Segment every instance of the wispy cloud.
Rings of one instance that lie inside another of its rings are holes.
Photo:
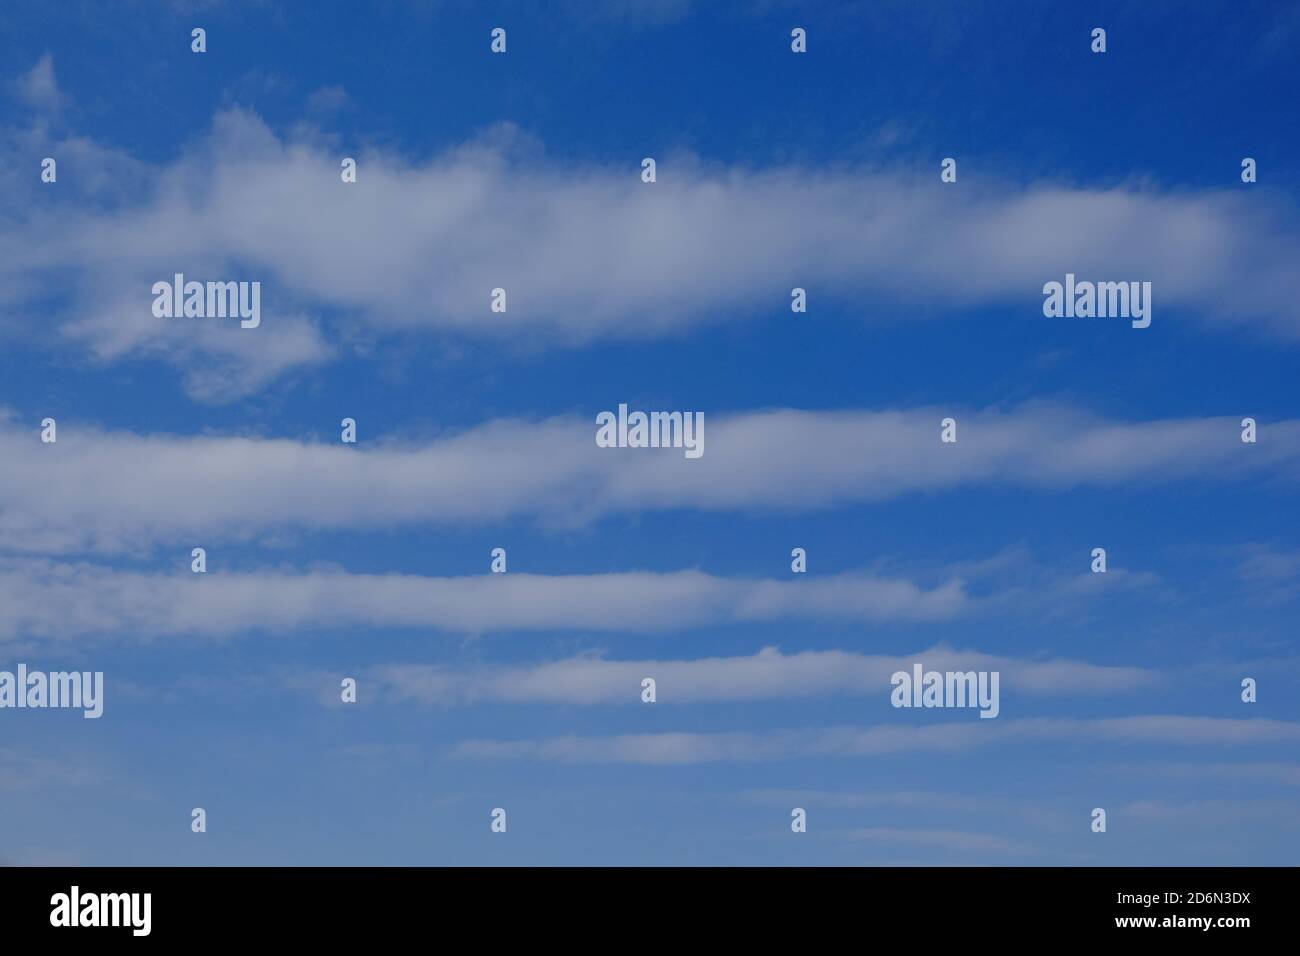
[[[187,570],[169,575],[126,571],[80,562],[0,558],[0,636],[65,637],[126,634],[135,639],[164,635],[228,636],[242,633],[364,626],[425,629],[459,633],[554,630],[661,632],[711,625],[794,619],[874,622],[947,620],[969,609],[961,583],[953,579],[929,590],[905,579],[854,573],[807,580],[763,580],[719,577],[697,571],[643,572],[551,576],[517,573],[438,578],[396,574],[352,574],[340,571],[220,573],[198,576]]]
[[[56,113],[64,106],[65,98],[59,87],[55,73],[52,55],[47,52],[40,57],[34,66],[15,81],[13,87],[17,96],[27,105],[47,113]]]
[[[1153,715],[1091,719],[1033,718],[939,723],[926,726],[883,725],[864,728],[845,727],[778,731],[763,734],[667,732],[596,737],[564,736],[532,741],[471,740],[460,743],[454,751],[457,756],[482,759],[525,759],[572,763],[691,764],[711,762],[756,762],[819,757],[863,757],[915,752],[961,752],[992,745],[1041,741],[1083,741],[1128,744],[1149,744],[1208,747],[1300,742],[1300,724],[1266,719],[1253,720],[1167,715]]]
[[[1148,762],[1118,766],[1113,769],[1129,774],[1186,779],[1202,778],[1217,781],[1226,781],[1251,785],[1270,784],[1300,787],[1300,763],[1273,762],[1269,761],[1239,762],[1206,761],[1197,763],[1187,762]]]
[[[1282,603],[1290,601],[1300,595],[1300,551],[1289,551],[1262,544],[1256,544],[1243,549],[1237,569],[1238,574],[1245,584],[1271,603]]]
[[[961,189],[942,190],[937,176],[869,168],[719,168],[689,157],[661,155],[657,184],[642,184],[637,154],[624,167],[563,165],[550,160],[531,141],[506,129],[420,162],[377,150],[360,151],[357,183],[340,182],[340,155],[306,130],[284,139],[251,113],[233,109],[216,115],[209,139],[153,174],[131,205],[47,215],[34,203],[0,242],[5,284],[27,287],[28,302],[61,295],[70,305],[56,317],[61,338],[104,360],[143,354],[180,365],[197,396],[212,399],[242,394],[301,364],[325,361],[338,338],[324,332],[323,317],[342,317],[379,333],[440,332],[502,344],[521,338],[562,344],[663,335],[698,324],[769,314],[787,304],[792,286],[808,288],[814,301],[891,301],[952,310],[1007,302],[1029,322],[1046,322],[1041,313],[1042,284],[1072,271],[1086,277],[1151,281],[1161,324],[1193,313],[1229,326],[1247,323],[1288,341],[1300,337],[1294,314],[1291,265],[1300,253],[1300,239],[1281,199],[1261,205],[1228,190],[1198,193],[1130,187],[1093,188],[964,180]],[[176,271],[207,278],[265,279],[265,320],[256,332],[152,316],[149,284]],[[508,289],[508,313],[489,312],[490,289]],[[225,382],[199,373],[214,358],[223,362]]]
[[[1120,813],[1144,824],[1158,824],[1175,825],[1182,829],[1199,825],[1208,829],[1234,823],[1266,827],[1300,827],[1300,800],[1280,798],[1256,798],[1252,799],[1221,799],[1186,801],[1147,800],[1130,803],[1120,808]]]
[[[873,827],[852,831],[847,835],[852,839],[881,844],[911,846],[985,853],[1027,855],[1035,852],[1033,847],[1024,843],[995,835],[955,830],[896,828]]]
[[[53,787],[57,788],[94,785],[100,781],[98,774],[86,768],[67,761],[39,754],[25,753],[9,747],[0,747],[0,792]]]
[[[457,668],[445,666],[394,664],[371,669],[364,682],[369,698],[393,703],[410,702],[439,706],[489,702],[538,702],[580,704],[640,704],[641,679],[651,676],[656,681],[658,701],[664,705],[724,701],[873,695],[886,699],[891,674],[921,661],[929,669],[951,671],[999,671],[1006,691],[1015,694],[1063,696],[1126,693],[1155,684],[1158,675],[1140,667],[1100,666],[1072,660],[1031,661],[936,646],[907,656],[877,656],[841,651],[809,651],[787,654],[772,646],[751,655],[680,660],[611,660],[589,656],[526,666]],[[338,685],[336,680],[330,682],[331,693]]]
[[[358,446],[276,439],[107,432],[63,420],[57,444],[41,444],[36,425],[0,419],[7,460],[0,477],[0,546],[42,551],[125,548],[189,539],[197,544],[285,529],[381,528],[432,522],[476,522],[530,515],[554,522],[579,522],[614,513],[683,509],[796,512],[884,500],[911,493],[987,485],[1056,489],[1268,478],[1294,482],[1300,463],[1300,421],[1264,422],[1259,445],[1242,444],[1234,417],[1114,422],[1065,407],[1028,405],[1010,410],[917,409],[893,411],[764,411],[708,417],[704,457],[690,461],[672,449],[604,449],[596,447],[594,418],[555,418],[542,421],[498,420],[428,443],[370,439]],[[958,444],[939,443],[939,421],[949,413],[959,420]]]

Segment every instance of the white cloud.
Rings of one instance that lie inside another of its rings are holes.
[[[986,853],[999,853],[1019,855],[1032,854],[1035,850],[1027,844],[994,835],[954,830],[875,827],[859,829],[847,834],[854,839],[881,844],[914,846]]]
[[[444,632],[475,633],[558,629],[625,632],[663,632],[709,625],[781,620],[942,621],[969,610],[968,598],[956,579],[927,590],[910,581],[858,572],[803,581],[723,578],[696,571],[637,572],[557,576],[516,573],[437,578],[395,574],[353,574],[337,571],[235,573],[215,570],[201,576],[187,570],[162,574],[116,570],[82,562],[0,558],[0,638],[67,638],[88,635],[126,635],[136,640],[168,635],[217,637],[256,631],[276,633],[355,627],[422,628]]]
[[[1248,781],[1255,785],[1276,784],[1286,786],[1300,786],[1300,764],[1276,762],[1249,762],[1157,763],[1147,763],[1126,765],[1116,768],[1126,773],[1183,778],[1194,778],[1203,777],[1218,781]]]
[[[102,431],[61,420],[58,444],[41,444],[37,424],[0,419],[6,462],[0,473],[0,547],[47,551],[124,548],[158,543],[193,545],[287,529],[371,529],[432,522],[470,523],[533,515],[550,522],[578,522],[610,514],[678,509],[797,512],[891,499],[904,494],[985,485],[1043,489],[1161,484],[1177,481],[1294,480],[1300,460],[1300,421],[1264,422],[1259,445],[1242,445],[1235,417],[1127,422],[1102,420],[1068,408],[1030,405],[1010,410],[772,411],[706,416],[705,457],[689,461],[674,449],[604,449],[596,447],[594,418],[556,418],[538,422],[503,419],[427,443],[375,439],[358,446],[244,437],[144,435]],[[939,420],[948,413],[958,416],[959,443],[940,444]]]
[[[97,774],[74,762],[21,752],[8,747],[0,746],[0,792],[47,788],[56,789],[77,786],[88,786],[100,783],[101,779]]]
[[[881,725],[865,728],[843,727],[761,733],[697,733],[677,732],[616,735],[601,737],[564,736],[534,740],[467,740],[454,749],[457,756],[482,759],[526,759],[572,763],[692,764],[710,762],[753,762],[815,757],[861,757],[920,752],[960,752],[998,744],[1039,741],[1073,741],[1202,747],[1221,746],[1235,747],[1269,743],[1300,741],[1300,724],[1266,719],[1234,719],[1165,715],[1089,719],[1047,718],[947,721],[924,726]]]
[[[607,660],[596,657],[581,657],[529,666],[462,669],[427,665],[388,665],[372,669],[364,681],[372,697],[394,702],[408,701],[443,706],[489,702],[536,702],[578,704],[640,704],[640,682],[645,676],[656,679],[658,700],[665,705],[721,701],[767,700],[842,695],[888,697],[890,675],[920,662],[933,671],[999,671],[1006,692],[1031,696],[1124,693],[1152,685],[1157,675],[1137,667],[1109,667],[1068,660],[1036,662],[938,646],[907,656],[875,656],[835,650],[785,654],[771,646],[751,656],[702,658],[695,660]]]
[[[308,97],[307,104],[308,111],[317,114],[327,114],[339,112],[349,108],[353,105],[352,99],[341,85],[331,85],[317,89]]]
[[[1290,340],[1300,336],[1293,308],[1292,267],[1300,246],[1281,201],[1260,204],[1234,192],[1168,192],[1136,187],[1093,188],[964,181],[961,190],[940,190],[936,174],[841,167],[719,168],[682,156],[659,155],[659,182],[640,183],[638,154],[619,167],[560,165],[509,129],[419,162],[381,151],[353,151],[361,163],[356,184],[339,182],[339,152],[305,131],[284,140],[249,112],[218,113],[210,137],[152,176],[154,184],[126,206],[49,215],[36,206],[0,243],[6,284],[36,283],[29,300],[70,291],[72,303],[57,323],[63,337],[105,360],[140,352],[196,369],[207,352],[247,367],[228,386],[249,390],[297,365],[323,361],[339,337],[323,333],[325,315],[336,332],[356,321],[379,333],[438,332],[491,341],[495,347],[530,339],[567,344],[662,335],[695,325],[769,314],[786,306],[792,286],[810,288],[814,302],[834,300],[870,318],[911,306],[951,309],[1007,303],[1007,321],[1050,322],[1041,316],[1041,285],[1070,271],[1087,278],[1152,281],[1157,324],[1183,321],[1188,312],[1227,324],[1248,322]],[[193,276],[263,280],[266,317],[260,329],[204,334],[201,320],[159,320],[150,313],[149,283],[178,271]],[[507,288],[509,312],[489,313],[489,290]],[[201,398],[221,396],[190,381]]]
[[[1270,603],[1283,603],[1293,600],[1300,595],[1300,551],[1281,550],[1266,544],[1256,544],[1242,548],[1237,573],[1242,580]]]
[[[51,113],[57,112],[62,107],[64,98],[59,88],[55,74],[52,55],[47,52],[41,56],[31,69],[16,80],[14,88],[19,98],[29,106]]]
[[[1279,824],[1293,829],[1300,820],[1300,803],[1293,799],[1262,799],[1220,799],[1177,802],[1153,800],[1130,803],[1120,808],[1119,813],[1147,824],[1177,825],[1181,833],[1190,828],[1218,829],[1225,825],[1238,824],[1275,827]]]

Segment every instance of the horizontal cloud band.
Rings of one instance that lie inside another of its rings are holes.
[[[648,676],[656,681],[656,702],[664,705],[726,701],[768,700],[839,695],[888,697],[891,675],[921,660],[930,669],[942,671],[998,671],[1007,692],[1034,696],[1121,693],[1148,687],[1156,681],[1155,673],[1136,667],[1100,666],[1072,660],[1030,661],[935,646],[906,657],[875,656],[832,650],[785,654],[770,646],[751,656],[706,658],[694,660],[611,660],[582,657],[530,666],[465,669],[425,665],[387,665],[371,670],[363,680],[367,699],[447,707],[488,702],[580,704],[641,704],[641,681]],[[329,688],[331,699],[338,698],[336,681]]]
[[[527,759],[569,763],[692,764],[711,762],[752,762],[818,757],[864,757],[916,752],[960,752],[995,744],[1063,741],[1138,744],[1235,747],[1256,744],[1300,742],[1300,723],[1263,719],[1234,719],[1164,715],[1091,719],[1051,718],[1000,719],[991,721],[946,721],[926,726],[880,725],[863,728],[845,727],[753,733],[653,733],[590,737],[568,736],[529,741],[472,740],[463,742],[454,750],[457,756],[482,759]]]
[[[410,575],[352,574],[340,571],[230,573],[226,572],[156,574],[111,569],[83,562],[60,563],[41,559],[0,559],[0,637],[58,638],[111,635],[142,639],[166,635],[213,637],[347,628],[417,628],[457,633],[558,630],[630,632],[666,632],[711,625],[781,620],[934,621],[949,619],[969,609],[971,604],[958,578],[928,590],[906,579],[851,573],[820,578],[769,580],[718,577],[697,571],[641,572],[554,576],[516,573],[435,578]]]
[[[1048,490],[1181,481],[1292,480],[1300,473],[1300,421],[1261,422],[1258,444],[1243,444],[1237,417],[1120,422],[1100,419],[1069,408],[1032,404],[1009,410],[760,411],[711,417],[708,452],[694,461],[671,449],[598,448],[593,419],[497,420],[426,444],[382,439],[355,446],[275,439],[106,433],[60,421],[57,444],[41,444],[37,429],[0,419],[6,462],[0,473],[0,547],[56,552],[165,544],[180,549],[277,530],[370,529],[433,522],[475,523],[530,515],[549,522],[581,522],[612,513],[681,509],[800,512],[983,484]],[[940,442],[940,420],[957,418],[957,443]]]
[[[251,391],[285,370],[330,359],[344,335],[330,335],[323,316],[344,315],[375,333],[441,331],[496,340],[523,334],[565,344],[663,335],[723,316],[766,315],[787,307],[793,286],[840,301],[879,297],[949,309],[1017,301],[1038,322],[1043,284],[1072,272],[1084,278],[1150,282],[1161,308],[1185,308],[1222,322],[1249,322],[1286,340],[1300,337],[1294,310],[1293,268],[1300,244],[1283,196],[1259,203],[1240,193],[997,183],[967,172],[960,187],[940,185],[935,169],[905,172],[839,166],[717,169],[689,158],[660,156],[658,183],[640,182],[638,153],[620,167],[558,164],[508,126],[419,163],[382,151],[360,152],[356,183],[341,182],[341,154],[310,133],[284,140],[250,112],[218,113],[210,137],[169,165],[154,167],[78,138],[53,143],[28,130],[0,135],[0,157],[77,154],[91,152],[113,199],[83,194],[78,208],[56,210],[17,187],[0,204],[0,219],[11,223],[0,240],[0,282],[16,309],[71,293],[68,312],[56,320],[65,338],[106,359],[145,354],[181,365],[193,393],[211,399]],[[201,321],[159,320],[150,313],[150,284],[179,271],[198,278],[265,280],[267,318],[255,335]],[[488,311],[494,288],[508,290],[508,311]]]

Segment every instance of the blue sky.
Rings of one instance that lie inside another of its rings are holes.
[[[0,36],[0,439],[0,667],[103,670],[106,713],[0,710],[0,861],[21,864],[1291,864],[1300,848],[1296,618],[1300,596],[1298,351],[1295,109],[1300,5],[795,3],[553,2],[301,6],[269,3],[10,4]],[[1000,671],[1001,715],[891,708],[889,672],[915,661]],[[152,316],[149,286],[174,274],[262,282],[262,326]],[[1153,282],[1153,324],[1043,317],[1041,287],[1064,276]],[[595,415],[618,407],[705,412],[706,454],[594,447]],[[939,445],[939,419],[958,419],[958,445]],[[337,702],[343,675],[359,680],[358,704]],[[659,701],[640,702],[640,676],[657,676]],[[342,417],[357,419],[357,446],[338,442]],[[1238,441],[1243,416],[1260,422],[1256,445]],[[790,313],[791,287],[808,289],[808,313]],[[190,574],[191,548],[207,548],[208,573]],[[487,309],[494,286],[509,290],[507,314]],[[494,547],[507,548],[509,571],[488,575]],[[509,31],[505,56],[487,49],[494,26]],[[208,833],[190,833],[190,808],[207,809]],[[1092,548],[1107,548],[1108,573],[1089,573]],[[957,158],[958,182],[940,183],[939,160]],[[508,810],[508,833],[489,832],[491,808]],[[790,832],[790,808],[808,810],[808,833]],[[808,54],[790,52],[792,27],[808,30]],[[358,159],[357,183],[339,182],[343,156]],[[807,549],[808,573],[790,573],[791,548]],[[208,53],[190,53],[192,27],[207,29]],[[39,442],[44,417],[58,419],[58,443]],[[1092,808],[1107,808],[1108,832],[1089,832]],[[1094,26],[1107,28],[1107,53],[1088,50]],[[58,159],[57,183],[40,182],[43,157]],[[1259,681],[1258,703],[1240,701],[1245,676]],[[657,183],[639,181],[644,156],[656,157]],[[1240,182],[1245,156],[1257,159],[1259,182]]]

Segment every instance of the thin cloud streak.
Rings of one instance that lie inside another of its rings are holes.
[[[168,635],[213,637],[355,628],[415,628],[463,634],[565,630],[647,633],[679,631],[703,626],[784,620],[897,621],[946,621],[972,609],[961,582],[954,579],[928,589],[907,580],[858,572],[802,581],[718,577],[695,570],[547,576],[517,572],[441,578],[396,574],[352,574],[341,571],[231,573],[227,572],[155,574],[120,570],[79,562],[0,558],[0,637],[67,638],[124,634],[134,641]]]
[[[700,733],[678,732],[617,735],[602,737],[562,736],[533,741],[467,740],[453,750],[455,756],[479,759],[532,760],[563,763],[682,765],[721,762],[763,762],[815,757],[854,758],[920,752],[959,753],[1002,744],[1042,742],[1095,742],[1210,747],[1300,742],[1300,723],[1261,719],[1236,719],[1167,715],[1153,715],[1093,719],[1039,718],[950,721],[924,726],[880,725],[864,728],[844,727],[752,733]]]
[[[0,477],[0,548],[50,552],[137,548],[185,540],[235,540],[279,530],[379,529],[439,522],[470,524],[530,515],[546,523],[586,523],[606,515],[677,509],[793,513],[890,500],[907,494],[1004,485],[1042,491],[1174,483],[1258,480],[1293,483],[1300,472],[1300,420],[1261,423],[1259,444],[1243,444],[1236,418],[1169,419],[1140,422],[1106,420],[1069,407],[1030,403],[1010,410],[933,408],[875,411],[754,411],[707,417],[703,458],[685,459],[680,449],[598,448],[594,418],[500,419],[427,443],[378,438],[359,446],[249,437],[143,435],[60,422],[58,444],[41,444],[38,427],[0,416],[0,436],[8,455]],[[939,422],[950,414],[958,419],[958,443],[940,443]]]
[[[446,707],[491,702],[577,704],[640,704],[641,679],[654,677],[659,705],[845,696],[877,696],[884,700],[890,689],[890,676],[919,662],[932,671],[999,671],[1003,687],[1008,693],[1058,697],[1128,693],[1152,686],[1159,680],[1155,672],[1136,667],[1102,666],[1071,660],[1032,661],[960,650],[940,645],[905,656],[868,655],[834,650],[786,654],[770,646],[753,655],[682,660],[609,660],[589,656],[520,667],[458,668],[428,665],[392,664],[372,669],[364,680],[371,698],[394,704],[407,703]]]

